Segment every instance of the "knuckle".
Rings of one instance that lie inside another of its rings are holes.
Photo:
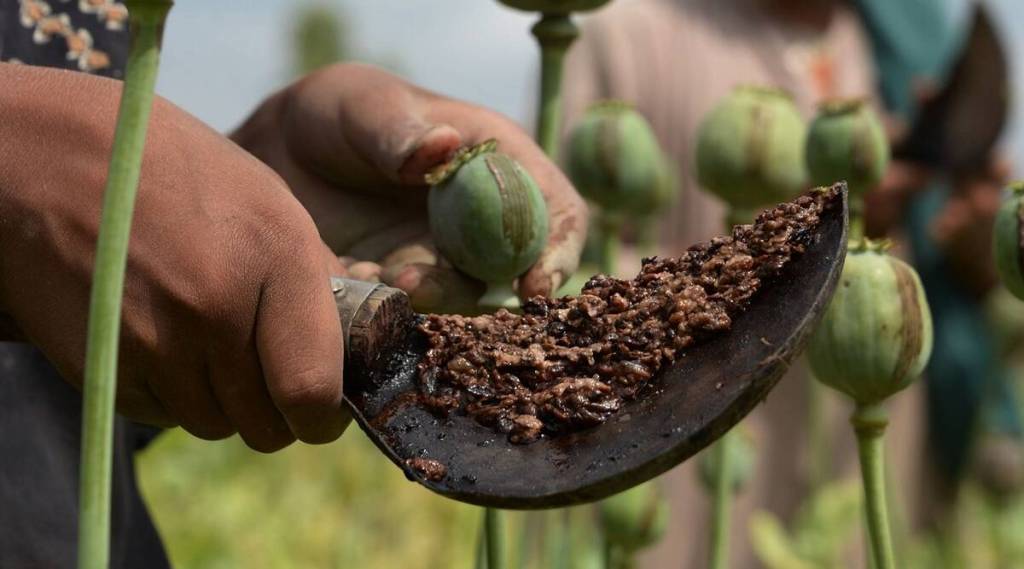
[[[312,219],[296,202],[266,212],[258,234],[260,241],[258,250],[272,258],[274,262],[297,262],[304,259],[321,258],[322,253],[320,236]]]

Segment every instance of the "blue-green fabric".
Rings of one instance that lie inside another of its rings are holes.
[[[964,0],[855,0],[855,4],[868,32],[875,57],[883,100],[888,110],[910,120],[916,111],[915,86],[921,80],[940,83],[958,53],[967,28],[962,21],[956,21],[956,3]]]
[[[926,371],[928,427],[931,456],[940,470],[952,480],[962,478],[968,460],[972,441],[979,430],[1018,434],[1023,430],[1007,367],[1000,360],[983,307],[969,292],[959,287],[955,272],[931,235],[932,222],[945,206],[950,194],[950,185],[939,183],[921,193],[909,209],[905,222],[914,262],[920,274],[932,312],[935,329],[934,350]],[[969,18],[952,19],[958,8],[948,0],[856,0],[856,5],[867,28],[876,59],[882,96],[890,112],[912,121],[916,113],[915,86],[920,80],[933,81],[938,86],[960,51],[968,29]],[[970,14],[969,10],[959,10],[961,16]]]
[[[929,453],[941,471],[954,480],[963,475],[968,460],[972,442],[979,430],[1020,435],[1021,422],[1008,371],[998,356],[995,340],[982,303],[960,287],[946,257],[931,237],[931,223],[943,208],[950,194],[950,186],[938,183],[911,204],[906,221],[906,227],[915,265],[921,277],[932,312],[935,329],[933,353],[926,370],[929,442],[934,452]]]

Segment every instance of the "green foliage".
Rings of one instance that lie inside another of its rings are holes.
[[[197,568],[291,569],[296,567],[337,568],[413,567],[427,569],[471,566],[480,509],[438,497],[404,477],[354,425],[341,440],[328,445],[312,446],[297,443],[278,453],[268,456],[251,451],[236,437],[221,442],[200,441],[177,429],[164,434],[138,460],[140,485],[175,567]]]
[[[346,59],[348,54],[347,33],[344,20],[338,8],[326,4],[303,6],[297,12],[292,32],[294,66],[297,77],[303,75],[326,65]]]
[[[787,530],[779,519],[767,512],[759,511],[752,516],[750,523],[750,535],[754,549],[760,561],[769,569],[835,569],[846,566],[842,560],[842,555],[854,536],[862,519],[862,490],[857,480],[835,481],[826,485],[803,505],[798,513],[792,528]]]

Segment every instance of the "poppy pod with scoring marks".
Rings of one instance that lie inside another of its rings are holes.
[[[846,394],[860,404],[878,403],[908,386],[923,370],[931,353],[933,337],[931,316],[919,277],[912,267],[885,252],[887,245],[863,240],[851,243],[840,280],[826,313],[810,341],[807,354],[813,372],[821,382]]]
[[[1024,300],[1024,248],[1022,248],[1022,239],[1024,235],[1022,231],[1022,206],[1024,206],[1024,181],[1018,181],[1010,186],[1011,196],[1001,207],[996,217],[993,236],[993,250],[996,267],[1004,285],[1016,298]]]
[[[858,198],[879,184],[889,163],[890,151],[886,133],[878,116],[867,103],[861,100],[839,100],[823,103],[809,129],[806,148],[806,160],[812,184],[830,184],[840,180],[846,181],[851,197]]]
[[[702,187],[724,200],[732,209],[752,212],[772,204],[789,200],[805,189],[807,178],[804,156],[804,147],[807,127],[792,99],[783,91],[768,88],[744,86],[736,88],[704,118],[698,132],[696,155],[697,178]]]
[[[602,206],[607,212],[647,216],[657,210],[665,200],[665,186],[670,183],[667,177],[669,169],[657,140],[647,120],[628,103],[617,101],[605,101],[591,106],[571,133],[568,151],[568,170],[574,184],[583,196]]]
[[[536,262],[548,238],[548,216],[545,202],[539,188],[532,178],[513,158],[496,151],[496,142],[489,141],[472,148],[461,151],[447,164],[432,172],[427,180],[432,186],[428,196],[428,209],[431,232],[439,251],[459,270],[488,284],[488,292],[480,302],[485,306],[516,306],[511,283]]]

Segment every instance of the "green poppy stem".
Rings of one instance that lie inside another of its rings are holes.
[[[531,30],[539,43],[541,55],[541,76],[536,129],[536,137],[539,145],[553,162],[557,162],[561,123],[561,88],[565,56],[570,46],[579,35],[579,29],[572,21],[569,14],[544,13]],[[568,557],[571,546],[568,515],[558,516],[550,513],[545,520],[555,526],[545,535],[548,541],[545,558],[554,563],[548,567],[565,567],[568,563]]]
[[[486,508],[477,533],[477,541],[475,553],[474,568],[477,569],[487,569],[487,565],[486,522]]]
[[[857,438],[865,497],[868,529],[875,569],[895,569],[895,564],[886,501],[885,473],[884,468],[884,432],[888,423],[887,412],[881,404],[858,404],[851,419]]]
[[[813,377],[808,377],[807,387],[808,391],[808,425],[807,429],[809,453],[808,470],[808,477],[811,496],[816,495],[828,479],[828,458],[829,446],[828,438],[825,428],[825,386]]]
[[[488,569],[505,569],[505,516],[503,511],[493,508],[486,508],[484,514],[484,531],[486,539],[486,556]]]
[[[848,241],[862,240],[865,235],[864,210],[864,201],[862,196],[851,196],[849,199],[849,218]]]
[[[714,483],[713,508],[713,518],[711,538],[710,560],[709,565],[710,569],[727,569],[729,562],[729,548],[733,491],[733,464],[731,447],[733,436],[729,431],[715,445],[713,450],[717,467]]]
[[[635,559],[635,555],[621,546],[606,538],[605,541],[603,556],[603,569],[632,569],[636,566]]]
[[[602,273],[609,276],[614,276],[618,267],[618,259],[620,247],[620,240],[621,222],[613,216],[608,215],[602,211],[598,217],[597,229],[600,246],[600,251],[599,268]]]
[[[109,551],[114,410],[122,296],[130,230],[155,82],[159,65],[160,46],[165,20],[173,0],[128,0],[132,37],[103,201],[90,304],[84,373],[79,511],[78,569],[105,569],[109,564]]]
[[[553,161],[557,161],[561,120],[561,87],[564,65],[564,59],[569,47],[579,35],[579,29],[572,21],[569,14],[544,13],[537,24],[532,28],[532,32],[537,39],[541,52],[541,78],[537,120],[537,139],[540,146]]]
[[[639,235],[638,244],[638,248],[641,258],[646,258],[658,255],[657,224],[656,220],[653,216],[639,221],[637,228]]]

